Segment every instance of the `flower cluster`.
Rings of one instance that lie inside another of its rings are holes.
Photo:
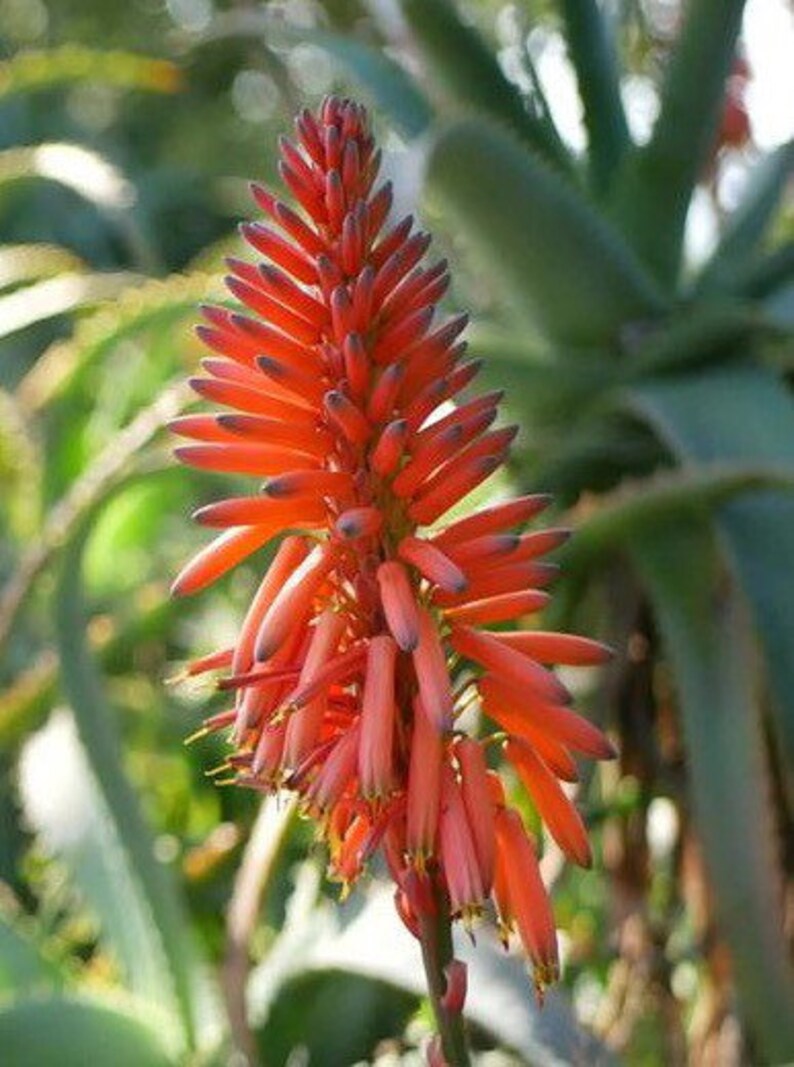
[[[494,427],[500,394],[467,395],[478,365],[465,359],[464,316],[436,323],[436,306],[449,285],[446,263],[422,264],[430,239],[407,218],[392,225],[390,183],[377,185],[379,160],[362,106],[334,98],[297,119],[297,142],[281,142],[280,174],[303,211],[297,212],[260,186],[252,191],[269,222],[245,224],[241,232],[263,261],[229,260],[228,289],[247,311],[208,306],[198,332],[212,353],[191,385],[198,394],[229,412],[182,416],[172,428],[192,442],[176,450],[183,463],[267,479],[256,494],[224,500],[198,510],[198,522],[224,531],[186,566],[175,582],[176,594],[195,593],[275,537],[286,533],[247,611],[235,646],[191,664],[190,673],[225,669],[220,686],[234,695],[234,707],[206,721],[206,730],[230,729],[236,781],[267,792],[285,788],[296,791],[329,846],[331,874],[349,886],[380,848],[395,881],[398,911],[415,933],[439,892],[453,915],[469,922],[493,903],[504,935],[517,928],[541,991],[558,973],[554,922],[538,868],[535,842],[508,801],[496,765],[501,753],[511,763],[551,835],[570,859],[587,866],[591,854],[582,820],[560,784],[578,777],[572,751],[603,759],[614,754],[603,734],[569,708],[569,694],[548,664],[598,664],[608,655],[603,645],[585,638],[532,630],[490,629],[542,610],[555,567],[539,559],[568,536],[563,529],[520,532],[549,502],[542,494],[501,502],[440,527],[439,520],[503,464],[516,429]],[[459,726],[461,714],[478,707],[483,736],[469,737]]]

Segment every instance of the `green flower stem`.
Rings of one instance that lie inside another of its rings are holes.
[[[453,958],[453,950],[449,901],[438,883],[433,878],[433,891],[435,910],[433,914],[423,914],[419,916],[420,940],[424,967],[427,979],[429,997],[445,1059],[449,1067],[470,1067],[470,1060],[464,1031],[462,1014],[448,1011],[443,1002],[447,982],[445,970]]]

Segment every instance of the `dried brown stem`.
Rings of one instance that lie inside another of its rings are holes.
[[[274,795],[264,799],[255,821],[237,873],[227,913],[225,957],[222,972],[222,987],[234,1043],[250,1067],[262,1067],[262,1061],[248,1023],[246,996],[246,987],[250,964],[249,948],[264,897],[271,882],[281,847],[295,810],[295,799]]]

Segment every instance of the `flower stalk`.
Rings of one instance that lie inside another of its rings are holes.
[[[433,909],[421,915],[419,922],[419,937],[430,1002],[444,1060],[449,1067],[469,1067],[470,1063],[461,1008],[448,1003],[449,972],[454,960],[452,936],[452,919],[448,898],[437,881],[433,880],[432,890]]]

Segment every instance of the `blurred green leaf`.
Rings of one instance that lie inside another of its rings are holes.
[[[594,188],[600,195],[606,191],[630,143],[629,133],[620,93],[619,68],[609,15],[604,7],[599,5],[596,0],[560,0],[569,52],[576,71],[579,90],[584,109],[584,119],[588,134],[589,164]]]
[[[684,463],[735,462],[773,466],[794,472],[794,403],[781,381],[771,371],[748,367],[706,372],[683,379],[649,382],[634,387],[627,402],[653,425],[662,438]],[[717,521],[730,562],[750,606],[758,632],[774,695],[775,725],[786,755],[783,768],[790,781],[794,772],[794,603],[782,575],[794,574],[794,493],[766,490],[746,499],[731,501],[721,507]]]
[[[176,1067],[177,1060],[173,1059],[161,1042],[159,1034],[145,1020],[146,1009],[141,1005],[129,1006],[123,1001],[107,1003],[86,998],[37,998],[15,1002],[0,1009],[0,1046],[6,1067],[84,1067],[88,1064],[111,1064],[115,1067]]]
[[[776,823],[771,806],[771,787],[760,714],[754,698],[752,649],[749,630],[736,595],[718,573],[713,546],[702,525],[679,522],[660,525],[633,539],[631,548],[641,576],[649,592],[674,671],[678,691],[694,810],[721,929],[731,951],[742,1013],[746,1015],[765,1062],[786,1063],[794,1057],[794,976],[783,931],[783,886]]]
[[[156,271],[159,267],[158,258],[137,223],[133,211],[137,198],[136,189],[120,170],[105,157],[82,145],[68,142],[46,142],[28,146],[8,148],[0,152],[0,190],[7,186],[34,179],[54,183],[64,187],[92,205],[128,247],[131,263],[145,270]]]
[[[747,276],[748,261],[758,251],[771,220],[779,206],[794,166],[794,139],[767,155],[755,168],[750,177],[746,191],[737,208],[729,215],[715,251],[697,279],[696,292],[707,292],[717,288],[730,288],[735,279]]]
[[[124,617],[107,617],[100,633],[90,633],[89,638],[104,669],[113,674],[123,674],[132,668],[141,646],[164,642],[179,618],[187,610],[187,601],[168,597],[167,585],[163,583],[140,586],[125,602],[126,612]],[[0,693],[0,749],[13,749],[28,734],[42,724],[57,694],[58,664],[57,656],[48,648],[26,665]]]
[[[668,64],[661,95],[660,111],[649,142],[626,157],[622,172],[614,187],[613,212],[642,261],[668,289],[674,287],[679,271],[685,223],[692,193],[715,143],[724,100],[725,84],[732,62],[745,0],[689,0],[684,9],[683,21]]]
[[[0,1001],[6,997],[37,993],[59,987],[64,982],[64,977],[56,964],[42,956],[36,945],[5,915],[0,912]]]
[[[86,757],[108,817],[104,829],[115,840],[116,858],[107,875],[118,880],[114,890],[120,895],[126,888],[134,897],[129,904],[139,915],[138,937],[147,944],[144,963],[148,973],[142,984],[152,1001],[164,1007],[172,1005],[180,1019],[187,1047],[206,1047],[219,1039],[219,1024],[208,981],[195,946],[174,881],[167,869],[154,858],[152,837],[141,816],[134,794],[126,779],[121,765],[118,734],[85,638],[85,621],[81,590],[83,549],[95,514],[90,513],[64,553],[56,603],[56,623],[63,689],[75,713],[75,719]],[[134,967],[134,944],[120,942],[116,946],[129,967]]]
[[[31,49],[22,51],[0,63],[0,97],[76,83],[97,82],[119,87],[161,92],[173,92],[181,87],[181,75],[178,67],[170,61],[119,50],[97,49],[73,43],[45,50]]]
[[[595,403],[611,388],[622,380],[625,370],[605,351],[585,352],[558,348],[546,353],[519,333],[501,333],[473,328],[470,333],[469,346],[472,356],[483,360],[482,377],[490,388],[504,390],[506,403],[517,413],[521,414],[525,432],[533,436],[538,428],[565,420]],[[561,371],[564,366],[571,367],[568,373]]]
[[[429,150],[428,180],[464,231],[470,234],[518,309],[531,316],[541,330],[560,344],[588,346],[616,344],[626,323],[656,317],[663,307],[655,287],[621,239],[565,181],[531,156],[508,134],[475,118],[451,125],[440,133]]]
[[[0,590],[0,648],[5,641],[34,581],[94,507],[106,497],[125,475],[142,450],[164,426],[167,420],[180,412],[190,397],[187,387],[181,384],[163,391],[150,406],[141,410],[133,420],[116,434],[104,450],[94,457],[88,469],[75,479],[65,494],[46,514],[38,538],[26,547],[10,576]]]
[[[308,1049],[310,1060],[326,1067],[340,1067],[369,1058],[379,1040],[398,1034],[416,1007],[419,994],[395,989],[394,984],[374,976],[315,962],[316,953],[334,942],[350,914],[356,914],[361,905],[360,899],[352,899],[341,907],[320,894],[320,870],[309,860],[297,868],[296,886],[287,903],[286,919],[279,934],[264,960],[252,971],[248,991],[252,1027],[268,1067],[284,1067],[296,1049]],[[345,1018],[345,1026],[339,1026],[340,1017]]]
[[[118,295],[112,304],[105,305],[78,323],[71,337],[55,344],[46,350],[20,384],[16,394],[24,408],[32,414],[80,385],[82,372],[106,359],[121,342],[147,330],[158,331],[172,339],[178,321],[189,315],[194,315],[197,302],[217,294],[219,286],[217,276],[201,273],[192,275],[174,275],[165,279],[153,279],[126,289]],[[179,345],[170,344],[172,370],[179,366]]]
[[[525,488],[544,488],[566,503],[576,499],[584,487],[601,492],[629,473],[644,474],[659,458],[659,447],[648,432],[609,406],[610,391],[622,381],[627,364],[617,362],[606,353],[561,351],[542,355],[516,337],[475,332],[471,339],[471,353],[483,360],[482,380],[491,388],[503,390],[505,407],[521,424],[516,450],[520,458],[514,465],[514,477]]]
[[[556,166],[571,172],[572,161],[549,116],[545,113],[533,114],[522,99],[519,90],[507,80],[495,56],[473,26],[463,21],[451,0],[401,0],[401,7],[431,78],[441,84],[452,105],[473,108],[501,124],[506,124],[532,148]]]
[[[12,395],[0,388],[0,488],[7,507],[6,520],[0,524],[0,532],[5,528],[16,540],[27,539],[34,535],[40,518],[43,457],[38,443],[30,432],[30,426]]]

